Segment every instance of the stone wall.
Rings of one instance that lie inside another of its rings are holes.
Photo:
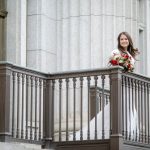
[[[150,22],[149,18],[150,10],[150,0],[77,0],[72,1],[68,0],[36,0],[32,1],[20,0],[7,0],[7,6],[8,14],[6,26],[6,35],[7,39],[6,50],[6,60],[20,65],[29,67],[46,72],[53,72],[77,69],[85,69],[106,67],[110,53],[117,45],[117,37],[120,32],[125,31],[129,32],[134,40],[135,47],[140,47],[141,53],[136,64],[136,72],[147,74],[150,74],[147,68],[148,68],[149,61],[148,57],[150,46],[149,42],[150,38],[150,31],[149,26]]]

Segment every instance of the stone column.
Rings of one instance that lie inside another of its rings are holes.
[[[47,0],[43,1],[39,0],[35,0],[37,1],[28,1],[27,18],[27,66],[41,71],[47,72],[51,72],[56,71],[56,0]]]
[[[101,41],[104,41],[104,33],[103,26],[104,22],[102,21],[104,17],[102,14],[103,14],[104,6],[103,8],[102,1],[91,1],[91,68],[101,68],[99,67],[103,66],[103,49],[104,43]]]
[[[4,4],[5,1],[4,0],[0,0],[0,61],[4,61],[6,59],[5,48],[5,43],[4,45],[5,41],[5,36],[4,32],[5,28],[5,22],[7,14],[7,12],[5,8],[5,2]]]
[[[56,34],[57,38],[57,71],[60,71],[69,70],[70,62],[69,64],[70,54],[70,5],[71,1],[69,0],[64,0],[66,1],[61,0],[57,0],[57,36]]]
[[[24,0],[7,0],[7,11],[9,12],[8,15],[6,25],[6,60],[13,63],[18,64],[16,65],[26,66],[26,2],[28,1]]]
[[[75,0],[77,1],[70,1],[70,26],[69,30],[70,34],[69,33],[70,39],[70,60],[69,58],[70,66],[69,65],[70,69],[70,70],[79,69],[80,63],[80,58],[79,60],[80,54],[80,46],[79,44],[80,40],[79,36],[80,38],[80,32],[79,23],[80,19],[79,21],[80,9],[79,11],[80,5],[79,0]]]
[[[81,0],[80,3],[80,23],[79,25],[80,29],[79,44],[80,44],[79,48],[80,52],[79,51],[80,57],[79,55],[80,61],[80,69],[84,69],[91,68],[91,0]]]

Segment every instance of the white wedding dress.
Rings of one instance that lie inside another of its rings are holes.
[[[139,133],[138,124],[138,118],[137,113],[134,107],[134,110],[131,112],[130,119],[129,121],[129,117],[128,115],[127,124],[128,122],[127,129],[129,133],[130,131],[131,139],[134,139],[136,135],[135,132]],[[110,106],[109,102],[106,106],[105,104],[104,111],[104,139],[109,139],[110,137]],[[102,139],[102,111],[100,111],[97,115],[97,139]],[[95,139],[95,116],[90,122],[89,124],[90,128],[90,139]],[[87,140],[88,126],[84,126],[82,132],[83,130],[83,140]],[[80,130],[78,130],[75,134],[76,140],[80,140]],[[69,137],[69,140],[73,140],[73,135],[72,133]],[[129,113],[126,114],[129,115]]]
[[[108,103],[104,108],[104,137],[105,139],[109,139],[110,131],[110,106]],[[102,139],[102,111],[100,111],[97,115],[97,139]],[[95,139],[95,116],[90,122],[90,139]],[[84,126],[82,132],[83,130],[83,140],[87,140],[88,126]],[[80,130],[76,132],[76,140],[80,140]],[[69,138],[71,141],[73,138],[73,134],[71,134]]]

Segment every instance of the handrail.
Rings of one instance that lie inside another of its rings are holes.
[[[11,62],[1,61],[0,62],[0,70],[7,68],[8,69],[11,71],[15,71],[19,73],[29,73],[30,75],[33,74],[44,77],[45,75],[45,79],[48,75],[48,73],[46,73],[36,70],[32,68],[20,66],[12,63]]]
[[[51,73],[50,75],[50,79],[62,78],[73,77],[77,77],[82,76],[80,77],[88,76],[92,75],[92,76],[100,74],[102,75],[105,74],[111,74],[109,73],[114,72],[112,71],[118,69],[122,70],[123,68],[119,66],[111,66],[113,67],[103,68],[87,69],[79,70],[75,70],[63,72]]]

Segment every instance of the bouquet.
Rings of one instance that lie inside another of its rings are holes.
[[[114,66],[116,65],[120,65],[120,66],[124,67],[124,71],[128,71],[131,72],[135,69],[134,68],[133,64],[131,64],[131,58],[132,60],[131,56],[130,56],[127,54],[122,53],[124,54],[116,54],[114,53],[112,57],[110,59],[109,63]]]

